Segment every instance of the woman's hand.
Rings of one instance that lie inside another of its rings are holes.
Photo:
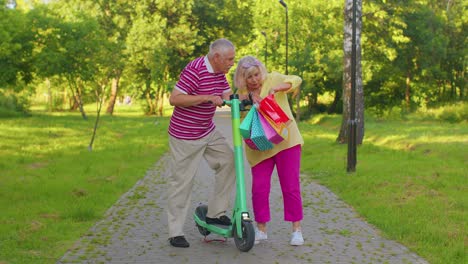
[[[263,99],[260,97],[261,96],[255,93],[249,92],[249,98],[252,102],[252,104],[260,103],[259,102]]]

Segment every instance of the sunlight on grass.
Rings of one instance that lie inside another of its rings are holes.
[[[337,136],[336,135],[321,133],[319,134],[315,134],[313,135],[314,138],[329,140],[335,140]],[[307,138],[313,137],[312,136],[310,135],[305,135],[302,137]]]
[[[103,115],[100,122],[93,151],[88,151],[88,147],[94,125],[95,115],[89,113],[88,120],[82,119],[79,113],[51,113],[41,112],[26,118],[9,118],[1,119],[0,126],[1,147],[0,158],[0,198],[0,260],[9,263],[53,263],[87,230],[92,226],[121,195],[130,189],[167,150],[167,136],[157,136],[167,134],[168,117],[143,116],[137,105],[125,108],[117,108],[115,116]]]
[[[0,119],[0,170],[0,242],[0,263],[53,263],[98,221],[123,193],[129,190],[168,149],[167,136],[168,115],[164,117],[142,116],[138,105],[126,106],[116,106],[114,116],[102,115],[93,151],[87,149],[94,125],[95,113],[89,111],[88,120],[83,120],[79,113],[49,113],[42,111],[30,117]],[[466,256],[465,248],[468,199],[467,172],[468,126],[467,122],[455,123],[426,120],[383,120],[370,117],[366,119],[364,143],[357,149],[357,165],[355,173],[346,173],[347,145],[336,142],[341,123],[341,115],[315,115],[309,120],[298,123],[305,141],[303,149],[301,171],[305,176],[304,181],[317,181],[331,189],[342,199],[354,207],[361,216],[381,230],[385,236],[398,241],[425,258],[432,264],[461,263]],[[343,229],[341,235],[349,235]]]
[[[317,115],[307,122],[300,123],[300,127],[305,140],[302,159],[302,172],[330,188],[359,212],[368,221],[381,229],[386,236],[401,242],[425,258],[431,263],[439,264],[454,263],[463,263],[466,253],[463,249],[467,235],[466,226],[468,199],[467,193],[468,167],[468,123],[453,124],[439,121],[375,121],[371,118],[366,124],[364,143],[357,150],[357,164],[355,173],[346,173],[347,144],[339,145],[336,141],[341,120],[340,116]]]

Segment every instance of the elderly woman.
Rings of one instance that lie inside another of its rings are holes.
[[[251,167],[252,177],[252,198],[254,215],[257,225],[255,243],[267,239],[267,224],[270,220],[269,196],[271,187],[271,178],[274,167],[276,167],[283,195],[284,220],[292,222],[292,232],[289,244],[296,246],[303,245],[304,241],[301,231],[300,222],[303,218],[303,211],[300,184],[300,169],[301,149],[304,142],[291,112],[287,98],[287,93],[293,93],[297,92],[302,80],[299,76],[289,75],[283,75],[277,72],[267,73],[265,66],[253,56],[244,56],[238,63],[234,78],[235,85],[239,90],[239,94],[248,95],[257,103],[270,94],[274,94],[275,100],[292,121],[288,125],[289,137],[269,150],[263,151],[256,150],[246,147],[246,153],[247,159]]]

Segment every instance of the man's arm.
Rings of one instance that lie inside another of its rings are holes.
[[[210,95],[188,95],[183,93],[179,90],[176,88],[174,88],[169,99],[169,101],[172,106],[187,107],[209,102],[213,103],[214,105],[221,106],[223,102],[222,98],[218,96]]]

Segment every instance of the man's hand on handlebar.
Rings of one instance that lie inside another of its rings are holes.
[[[214,96],[209,96],[208,100],[207,101],[219,107],[220,107],[224,105],[224,103],[223,99],[219,96],[216,96],[212,95]]]

